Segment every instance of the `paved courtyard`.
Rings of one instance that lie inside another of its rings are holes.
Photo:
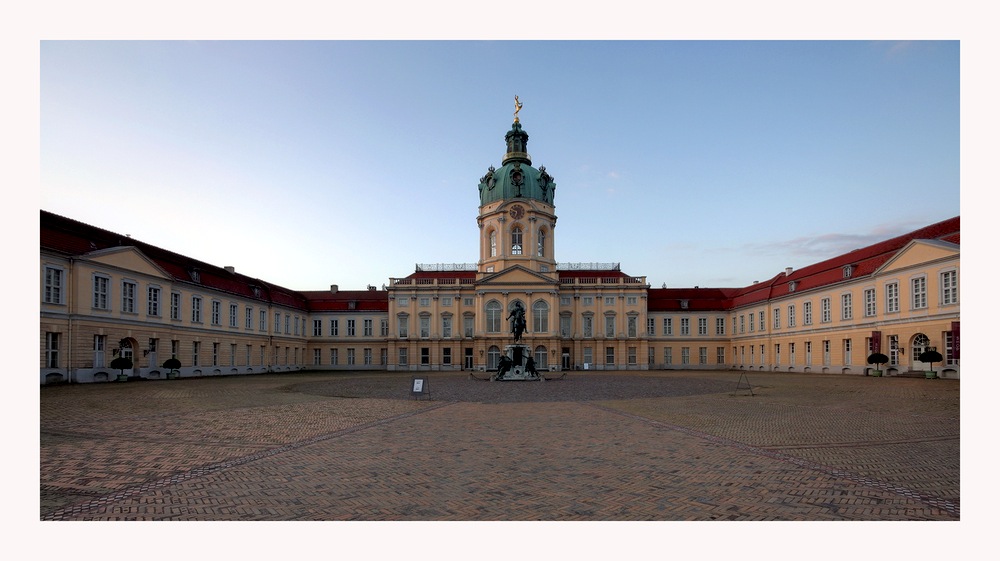
[[[429,396],[410,396],[411,373],[304,373],[43,387],[40,391],[40,520],[359,521],[955,521],[960,519],[959,381],[749,372],[750,394],[737,371],[654,373],[570,372],[564,379],[535,382],[487,382],[464,373],[428,373]]]

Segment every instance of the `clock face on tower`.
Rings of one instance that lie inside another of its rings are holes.
[[[514,205],[509,212],[511,217],[516,220],[521,218],[524,214],[524,208],[520,205]]]

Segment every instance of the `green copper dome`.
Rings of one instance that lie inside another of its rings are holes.
[[[492,166],[488,169],[487,174],[480,179],[479,188],[482,206],[498,200],[506,200],[522,198],[539,200],[554,207],[554,191],[556,185],[552,177],[546,171],[544,165],[537,169],[531,166],[530,156],[526,151],[528,135],[521,127],[519,121],[515,120],[510,131],[505,136],[507,150],[501,167],[497,169]]]

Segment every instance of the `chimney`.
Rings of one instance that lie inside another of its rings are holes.
[[[332,284],[331,286],[330,284],[330,289],[331,293],[335,294],[338,292],[339,288],[340,287],[336,284]]]
[[[225,266],[224,268],[228,273],[233,274],[235,273],[235,269],[234,266]]]
[[[791,267],[786,267],[785,272],[785,277],[790,276],[793,270],[793,268]]]

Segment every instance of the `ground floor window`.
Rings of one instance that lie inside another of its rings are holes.
[[[615,363],[615,351],[614,347],[608,346],[610,347],[606,347],[606,357],[605,364],[612,367]]]
[[[45,355],[46,368],[58,368],[59,364],[59,353],[60,333],[52,332],[46,332]]]

